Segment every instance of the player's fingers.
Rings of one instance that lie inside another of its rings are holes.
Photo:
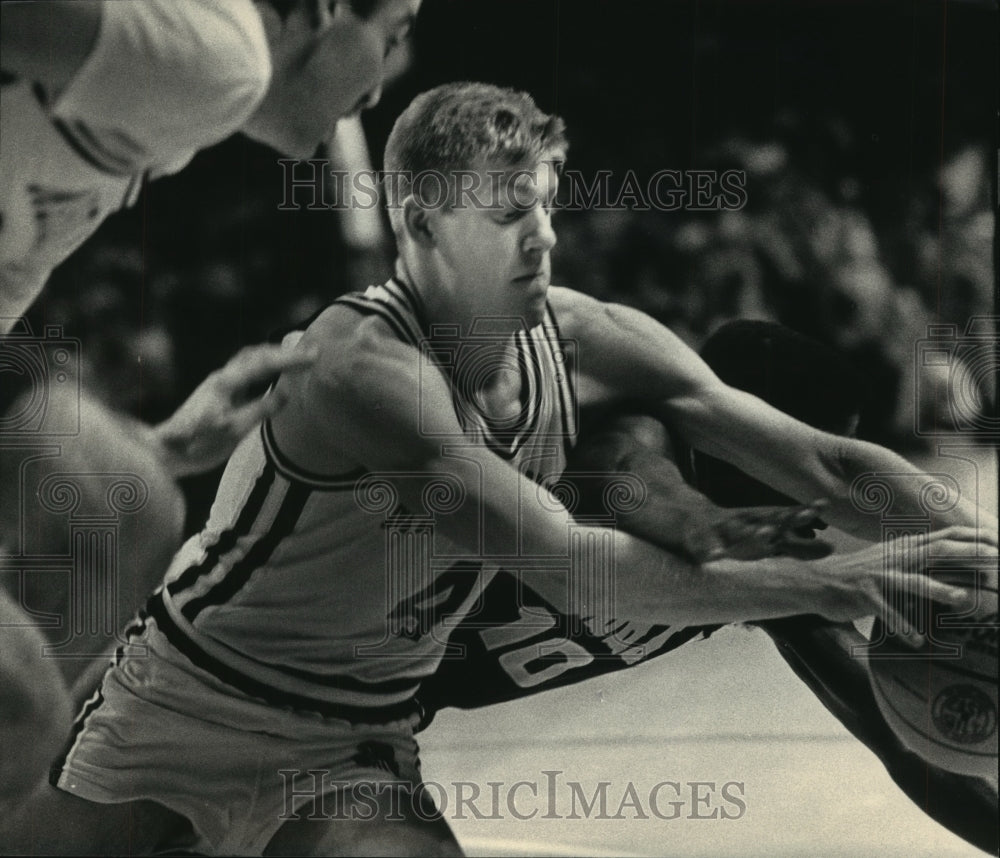
[[[882,617],[886,630],[896,638],[914,649],[918,649],[925,643],[925,639],[912,625],[910,621],[903,613],[888,605],[883,605]]]
[[[893,605],[882,601],[878,615],[885,625],[885,631],[898,640],[916,649],[923,644],[924,639],[914,627],[909,617]]]
[[[968,526],[954,525],[919,536],[925,543],[930,544],[946,540],[954,542],[976,542],[981,541],[985,535],[989,539],[989,533],[982,533],[979,528]]]
[[[799,508],[793,508],[788,515],[788,521],[791,528],[808,527],[815,529],[824,529],[827,525],[819,516],[819,512],[811,505]]]
[[[752,534],[754,539],[759,543],[768,544],[774,541],[779,536],[779,529],[775,525],[769,524],[763,524],[755,528]]]
[[[826,529],[828,525],[822,517],[829,508],[829,502],[825,499],[817,499],[799,509],[797,516],[799,520],[809,524],[813,529],[818,530]]]
[[[943,557],[981,558],[985,560],[992,558],[997,558],[997,548],[991,545],[977,540],[965,540],[943,539],[934,542],[934,557]]]
[[[979,541],[987,544],[995,548],[1000,546],[1000,539],[997,530],[987,527],[981,527],[977,529]]]
[[[905,594],[905,600],[929,600],[964,611],[974,609],[976,602],[976,588],[954,585],[925,574],[913,573],[897,575],[893,579],[893,583],[898,593]]]
[[[243,389],[272,379],[283,372],[301,370],[313,364],[318,356],[317,349],[289,349],[281,345],[263,344],[244,348],[233,357],[222,369],[218,370],[218,382],[228,391],[234,394]]]

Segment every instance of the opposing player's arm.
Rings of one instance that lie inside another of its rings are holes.
[[[675,462],[671,443],[665,439],[665,427],[654,417],[625,413],[612,419],[603,414],[600,431],[586,431],[573,450],[571,471],[580,471],[589,475],[583,484],[604,492],[616,475],[626,473],[638,476],[646,486],[645,502],[617,513],[615,522],[628,532],[693,561],[700,563],[724,558],[750,560],[782,555],[812,560],[830,554],[833,546],[815,537],[815,531],[824,527],[820,517],[826,504],[787,506],[720,507],[688,484]]]
[[[862,513],[850,501],[850,487],[856,477],[870,472],[897,478],[893,488],[900,513],[926,515],[920,504],[921,489],[933,479],[912,479],[922,473],[900,456],[878,445],[825,433],[795,419],[754,396],[724,384],[689,346],[643,312],[619,305],[605,304],[562,289],[554,297],[565,309],[564,334],[579,341],[581,390],[597,400],[644,399],[655,413],[696,448],[732,464],[757,479],[802,502],[825,499],[830,503],[825,516],[842,529],[873,539],[880,535],[879,517]],[[983,539],[996,545],[996,520],[964,499],[937,520],[940,526],[957,525],[979,528]]]
[[[24,0],[24,2],[4,2],[3,7],[3,20],[0,29],[0,62],[4,71],[40,83],[50,96],[55,96],[66,86],[82,65],[93,48],[99,34],[103,3],[75,0]]]
[[[394,339],[381,318],[359,318],[345,309],[334,309],[312,327],[302,342],[322,345],[316,366],[290,387],[289,406],[272,420],[276,444],[296,465],[314,473],[326,473],[335,460],[341,473],[361,468],[394,482],[403,505],[412,512],[427,510],[423,490],[436,476],[461,484],[466,500],[453,512],[435,519],[440,532],[478,558],[486,554],[489,562],[516,570],[524,558],[568,558],[571,525],[576,539],[607,545],[613,561],[589,602],[571,602],[566,574],[547,572],[532,576],[531,584],[563,612],[596,616],[630,616],[660,623],[686,626],[809,613],[844,619],[883,613],[881,548],[827,569],[821,560],[809,563],[787,557],[754,562],[728,561],[695,566],[634,537],[615,530],[576,526],[560,501],[482,445],[473,445],[464,437],[455,414],[449,382],[436,367],[423,363],[419,351]],[[905,589],[926,585],[948,604],[966,604],[964,591],[913,575],[899,585]]]

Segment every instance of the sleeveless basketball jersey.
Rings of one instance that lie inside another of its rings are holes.
[[[335,477],[308,472],[286,459],[267,424],[242,441],[225,471],[205,530],[181,548],[150,608],[162,629],[192,661],[245,692],[284,705],[361,720],[405,711],[421,681],[435,671],[447,650],[449,633],[460,620],[475,614],[480,591],[496,571],[435,532],[434,517],[453,514],[465,501],[461,487],[446,475],[392,474],[392,480],[416,480],[424,509],[405,509],[389,476],[360,471]],[[520,413],[499,426],[487,419],[470,399],[456,394],[454,408],[465,433],[456,444],[484,444],[538,482],[559,476],[576,433],[572,391],[551,307],[541,325],[515,335],[522,394]],[[396,279],[334,302],[348,312],[379,316],[431,371],[442,372],[430,351],[418,299],[406,285]]]

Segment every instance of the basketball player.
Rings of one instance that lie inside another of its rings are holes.
[[[5,3],[2,24],[2,108],[0,115],[0,323],[6,334],[42,289],[51,271],[91,234],[109,213],[134,203],[144,180],[179,171],[198,151],[240,130],[291,157],[307,157],[333,135],[337,119],[378,102],[387,57],[411,29],[420,0],[154,0],[115,2],[76,1]],[[148,432],[148,442],[176,476],[201,472],[225,461],[240,437],[279,401],[266,399],[249,406],[241,399],[249,388],[301,363],[274,347],[264,346],[242,353],[194,394],[175,416]]]
[[[387,58],[409,31],[420,0],[141,0],[4,3],[0,27],[0,417],[16,416],[38,381],[1,360],[33,337],[17,321],[43,288],[50,272],[99,227],[109,213],[134,204],[144,180],[179,171],[199,151],[239,130],[289,156],[307,156],[329,138],[339,117],[356,112],[378,101]],[[314,355],[267,345],[242,350],[223,368],[209,376],[169,420],[150,428],[110,413],[83,391],[72,403],[60,402],[54,391],[42,392],[52,409],[79,408],[82,419],[76,436],[57,439],[61,452],[54,471],[129,471],[158,492],[134,522],[141,536],[121,546],[122,569],[131,576],[119,597],[136,588],[144,595],[161,574],[163,553],[172,554],[178,542],[180,496],[171,479],[208,470],[224,462],[246,432],[282,405],[282,395],[259,398],[252,391],[282,373],[305,367]],[[4,449],[0,537],[9,552],[21,549],[19,536],[27,529],[38,540],[46,529],[23,517],[30,498],[19,497],[21,458]],[[1,666],[5,684],[19,672],[38,685],[39,707],[55,689],[41,688],[46,670],[21,646],[7,650]],[[0,718],[4,741],[22,728],[11,709]],[[31,609],[57,613],[56,597],[42,593]],[[103,499],[86,497],[83,512]]]
[[[533,570],[533,586],[563,612],[603,628],[618,615],[680,627],[813,613],[838,621],[874,614],[900,621],[883,596],[883,582],[954,605],[969,606],[971,593],[916,573],[884,569],[881,545],[842,557],[694,563],[615,529],[576,524],[548,484],[562,473],[576,434],[577,408],[641,401],[692,440],[801,498],[842,497],[855,470],[908,470],[907,464],[878,448],[833,439],[722,383],[677,338],[640,313],[549,286],[552,205],[566,146],[561,120],[542,114],[528,96],[479,84],[454,84],[420,95],[398,120],[387,144],[386,166],[401,183],[391,216],[399,253],[395,278],[337,301],[308,326],[297,347],[320,350],[314,366],[279,381],[288,405],[240,444],[227,466],[207,528],[181,550],[82,717],[50,788],[39,788],[29,809],[8,822],[9,838],[25,851],[68,848],[43,821],[57,817],[88,851],[121,849],[131,813],[145,815],[144,844],[183,846],[215,854],[456,854],[459,846],[422,791],[414,729],[421,716],[413,694],[446,653],[450,628],[470,611],[498,566]],[[919,541],[960,555],[990,550],[975,539],[973,508],[955,512],[951,527]],[[458,190],[467,178],[498,191],[487,206],[426,196],[428,185]],[[610,545],[614,569],[574,565],[574,544]],[[845,502],[833,501],[830,520],[858,530],[879,531]]]

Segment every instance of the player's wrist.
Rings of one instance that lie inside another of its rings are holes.
[[[730,621],[741,622],[818,612],[817,607],[825,586],[821,575],[817,574],[816,564],[822,561],[805,561],[795,558],[782,556],[750,561],[726,559],[714,561],[704,567],[716,580],[711,589],[718,587],[735,592],[740,616]]]

